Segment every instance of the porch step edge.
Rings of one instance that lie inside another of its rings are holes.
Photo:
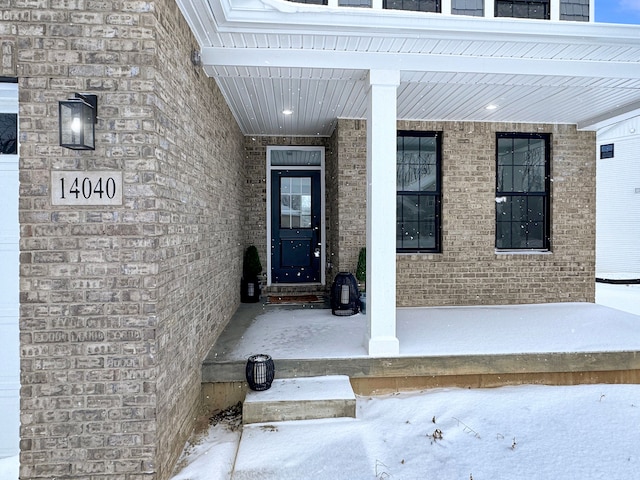
[[[263,391],[248,391],[243,407],[243,424],[316,419],[347,417],[355,418],[356,412],[356,398],[350,383],[349,377],[341,375],[279,379],[274,380],[270,389]]]

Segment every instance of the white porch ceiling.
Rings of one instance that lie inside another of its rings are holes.
[[[243,132],[248,135],[327,136],[332,133],[337,118],[366,118],[367,73],[371,69],[394,69],[400,71],[401,84],[398,89],[398,119],[514,122],[569,123],[584,129],[594,129],[640,114],[640,26],[446,16],[435,14],[295,4],[281,0],[177,0],[198,41],[205,73],[215,78]],[[293,115],[282,115],[285,109],[293,110]]]

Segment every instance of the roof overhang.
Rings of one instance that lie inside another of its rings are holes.
[[[409,120],[479,121],[576,124],[580,129],[594,130],[640,113],[640,26],[513,19],[491,19],[389,10],[307,5],[278,0],[177,0],[199,44],[203,68],[208,75],[214,77],[244,133],[248,135],[330,135],[338,118],[366,118],[367,71],[379,69],[399,71],[401,82],[398,92],[398,118]],[[282,115],[285,109],[293,111],[293,115]]]

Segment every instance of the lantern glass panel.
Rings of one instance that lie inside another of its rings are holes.
[[[94,119],[93,108],[87,103],[80,99],[73,99],[66,101],[59,102],[60,131],[60,145],[67,148],[79,150],[91,150],[95,149],[94,127]]]

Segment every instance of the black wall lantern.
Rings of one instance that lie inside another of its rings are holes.
[[[97,95],[92,95],[75,93],[74,97],[67,100],[59,102],[59,138],[60,146],[75,150],[95,150],[95,125],[97,122]]]

